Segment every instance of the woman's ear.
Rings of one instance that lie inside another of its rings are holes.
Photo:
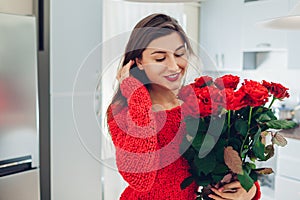
[[[141,60],[142,59],[136,58],[135,57],[135,61],[137,66],[140,70],[144,70]]]

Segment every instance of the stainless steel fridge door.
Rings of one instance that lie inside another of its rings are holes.
[[[0,170],[1,174],[0,181],[0,200],[15,199],[17,198],[8,198],[7,194],[18,194],[17,188],[27,187],[25,183],[27,180],[36,179],[38,182],[38,175],[39,157],[39,141],[38,118],[37,69],[37,47],[36,42],[37,38],[35,17],[31,16],[24,16],[0,13]],[[26,160],[27,167],[22,170],[10,171],[8,176],[1,172],[8,171],[10,166],[14,169],[19,165],[24,165],[25,161],[19,162],[8,162],[20,157],[31,158]],[[36,187],[29,192],[35,193],[38,189]],[[19,180],[13,184],[12,183],[13,180]],[[12,167],[13,163],[18,165]],[[34,176],[27,175],[34,173]],[[6,191],[1,189],[6,187]],[[19,199],[25,199],[20,196]]]

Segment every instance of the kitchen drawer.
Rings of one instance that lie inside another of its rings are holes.
[[[39,171],[40,170],[36,169],[35,170],[31,170],[14,174],[1,177],[0,178],[0,200],[40,200],[40,189],[39,184],[40,186],[39,177]]]
[[[300,164],[299,155],[300,146],[300,142],[299,140],[291,139],[287,138],[288,142],[287,146],[282,148],[278,148],[278,153],[277,172],[278,174],[286,177],[290,177],[293,179],[299,180],[300,182],[300,172],[299,168]]]
[[[297,181],[283,177],[279,176],[276,176],[275,187],[275,199],[278,200],[285,200],[283,199],[290,200],[299,200],[300,198],[300,189],[299,191],[300,185],[300,181]]]

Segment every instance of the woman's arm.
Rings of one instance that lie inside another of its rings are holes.
[[[123,95],[127,98],[128,108],[124,108],[120,113],[115,113],[111,110],[111,115],[113,112],[113,120],[110,120],[109,127],[116,150],[116,161],[120,173],[130,186],[136,190],[141,192],[149,190],[152,186],[156,177],[157,164],[159,164],[158,157],[156,152],[157,148],[156,125],[151,110],[152,105],[149,93],[142,83],[132,77],[127,77],[121,83],[120,88]]]

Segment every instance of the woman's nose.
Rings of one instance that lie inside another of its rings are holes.
[[[175,56],[171,55],[173,56],[170,56],[170,58],[167,64],[169,70],[172,71],[178,71],[179,67],[177,62]]]

